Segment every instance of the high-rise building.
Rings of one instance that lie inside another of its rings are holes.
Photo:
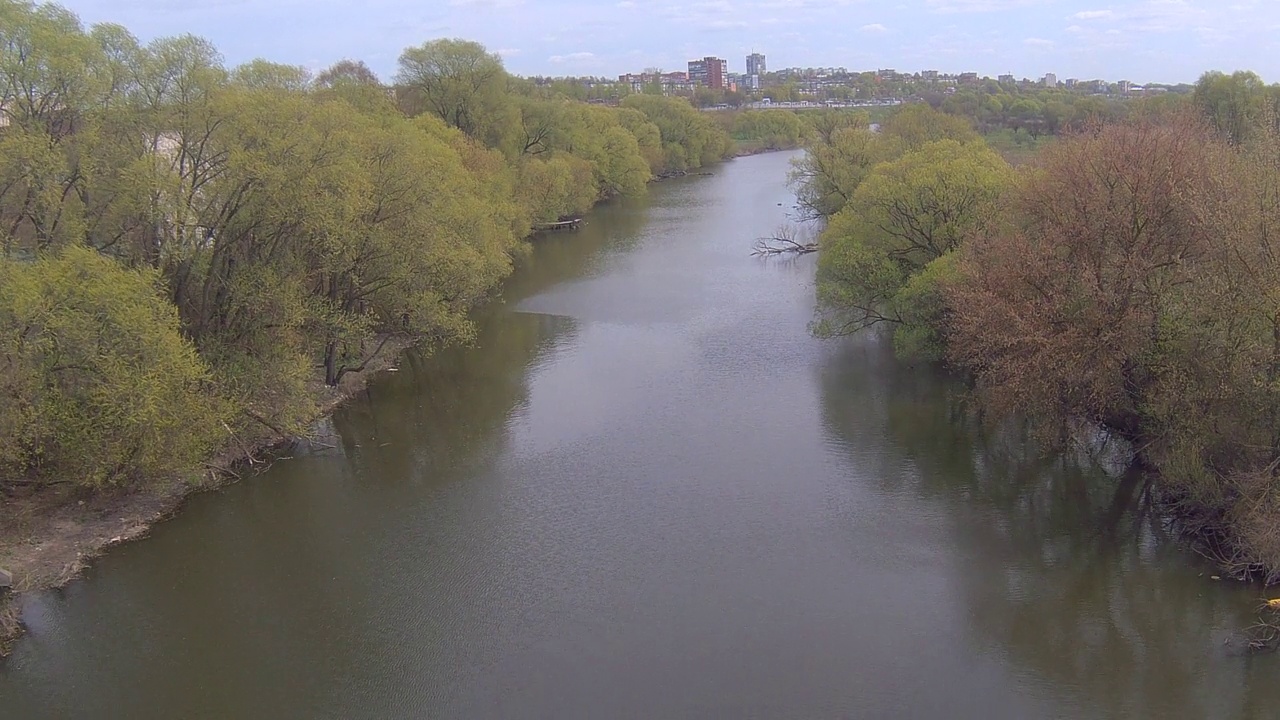
[[[746,57],[746,75],[753,75],[762,76],[767,73],[766,66],[766,59],[765,55],[758,53],[752,53]]]
[[[1044,76],[1042,83],[1047,87],[1057,87],[1058,82],[1056,74],[1052,73],[1049,73]]]
[[[714,89],[724,89],[727,72],[727,64],[725,60],[709,56],[700,60],[690,61],[688,65],[688,76],[691,83]]]

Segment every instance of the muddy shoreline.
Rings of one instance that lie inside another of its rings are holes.
[[[62,587],[81,576],[91,561],[118,545],[145,537],[156,524],[177,514],[186,499],[197,493],[216,489],[260,473],[266,466],[262,458],[297,438],[276,436],[262,438],[228,448],[206,462],[202,473],[192,478],[171,478],[138,490],[80,496],[37,492],[30,496],[6,502],[0,510],[0,567],[13,573],[13,588],[0,596],[0,658],[6,657],[24,630],[20,617],[24,595]],[[414,343],[406,339],[393,339],[361,371],[346,374],[337,388],[316,387],[317,411],[313,423],[331,414],[344,403],[362,391],[375,376],[392,368]]]

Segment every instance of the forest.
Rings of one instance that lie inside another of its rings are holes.
[[[190,35],[142,43],[117,24],[87,26],[58,5],[0,1],[0,497],[44,491],[68,494],[134,487],[200,470],[219,452],[302,431],[345,377],[390,345],[417,344],[426,350],[472,338],[471,310],[491,297],[524,253],[537,225],[579,215],[600,201],[643,193],[653,177],[696,168],[731,156],[735,145],[724,129],[681,99],[634,96],[615,108],[582,102],[507,73],[499,57],[473,42],[443,39],[403,50],[393,83],[384,83],[362,62],[346,60],[318,73],[262,60],[228,68],[210,42]]]
[[[899,112],[876,134],[861,127],[837,126],[816,136],[794,173],[803,210],[824,223],[820,241],[817,333],[837,336],[876,327],[888,331],[901,357],[942,363],[971,381],[983,417],[1030,431],[1048,448],[1062,448],[1101,433],[1128,442],[1154,482],[1154,497],[1236,577],[1280,581],[1280,248],[1280,87],[1264,85],[1253,73],[1206,73],[1185,98],[1132,103],[1122,115],[1081,117],[1026,163],[1014,168],[982,139],[969,119],[918,104]]]

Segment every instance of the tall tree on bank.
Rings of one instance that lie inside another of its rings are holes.
[[[439,39],[404,51],[400,56],[396,82],[406,89],[406,108],[412,113],[428,112],[437,116],[450,126],[492,147],[500,147],[513,121],[515,109],[505,98],[509,78],[498,55],[489,52],[479,43],[457,39]]]
[[[858,186],[848,203],[832,218],[821,236],[818,282],[821,319],[816,327],[820,334],[843,335],[882,323],[893,326],[895,342],[903,355],[935,359],[943,357],[944,310],[943,281],[953,273],[953,252],[992,212],[999,198],[1013,185],[1013,171],[999,155],[981,143],[961,143],[950,139],[929,143],[892,161],[877,165]]]

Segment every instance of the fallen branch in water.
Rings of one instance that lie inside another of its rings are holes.
[[[763,256],[787,254],[806,254],[818,251],[818,242],[803,242],[797,238],[798,234],[794,227],[786,226],[780,226],[772,237],[757,238],[753,247],[752,256]]]

